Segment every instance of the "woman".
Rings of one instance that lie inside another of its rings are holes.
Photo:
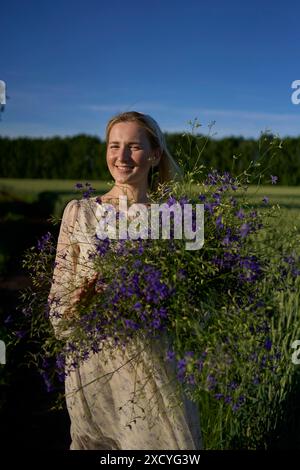
[[[198,412],[194,404],[184,396],[178,401],[178,396],[170,377],[174,377],[174,365],[165,362],[167,343],[162,337],[153,347],[139,350],[138,361],[133,360],[128,351],[115,350],[113,354],[108,355],[103,351],[93,354],[76,369],[67,375],[65,383],[67,406],[71,421],[71,449],[143,449],[200,449],[201,443]],[[158,166],[159,179],[161,183],[180,177],[180,170],[168,152],[162,132],[156,122],[150,116],[135,112],[128,112],[117,115],[109,121],[106,131],[107,153],[106,157],[109,170],[115,182],[111,190],[101,197],[101,202],[117,204],[119,196],[126,195],[131,202],[148,203],[149,178],[151,167]],[[68,333],[60,330],[60,319],[73,313],[73,307],[91,287],[95,286],[96,277],[89,256],[89,248],[92,244],[97,220],[95,216],[97,202],[95,197],[88,200],[70,201],[64,211],[58,241],[55,270],[50,295],[50,317],[57,336],[62,336]]]

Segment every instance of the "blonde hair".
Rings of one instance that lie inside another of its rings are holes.
[[[152,149],[160,148],[161,152],[161,157],[158,166],[159,183],[163,183],[174,180],[180,181],[183,176],[183,172],[173,158],[168,150],[165,140],[165,138],[157,122],[149,115],[133,111],[128,112],[124,112],[116,115],[110,119],[106,127],[106,141],[108,144],[110,131],[115,124],[122,122],[136,122],[145,130]]]

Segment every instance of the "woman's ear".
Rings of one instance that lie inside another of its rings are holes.
[[[154,150],[152,158],[152,166],[157,166],[159,163],[162,156],[162,150],[159,148],[158,148]]]

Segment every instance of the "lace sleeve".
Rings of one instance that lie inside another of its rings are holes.
[[[59,338],[64,337],[67,332],[60,332],[59,324],[61,319],[66,317],[72,307],[72,294],[75,290],[75,281],[78,259],[80,248],[79,244],[75,242],[72,237],[77,219],[78,211],[80,202],[76,200],[71,200],[66,206],[63,213],[58,239],[56,253],[52,282],[50,292],[48,297],[49,313],[49,317],[54,329],[55,335]]]

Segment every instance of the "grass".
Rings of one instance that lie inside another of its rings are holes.
[[[50,213],[58,217],[62,215],[63,209],[68,201],[72,199],[81,198],[81,193],[75,189],[75,183],[81,182],[84,186],[87,180],[67,180],[45,179],[20,179],[0,178],[0,203],[14,203],[20,202],[29,204],[33,204],[37,203],[41,206],[48,207]],[[88,180],[96,190],[96,194],[102,194],[108,192],[111,186],[109,182]],[[16,216],[10,212],[5,215],[6,219]],[[14,212],[16,209],[10,208]],[[32,212],[34,213],[34,207]]]
[[[0,178],[0,190],[9,190],[15,192],[26,192],[55,191],[68,191],[72,192],[76,183],[80,182],[85,185],[86,180],[82,181],[77,179],[77,180],[44,179],[22,179]],[[87,180],[98,190],[104,190],[108,188],[108,183],[103,181],[95,180]]]
[[[0,191],[8,192],[18,195],[23,195],[28,197],[28,195],[35,195],[45,191],[49,192],[74,193],[74,187],[77,182],[85,184],[86,180],[82,181],[78,180],[37,179],[22,179],[0,178]],[[263,185],[261,186],[250,186],[247,192],[247,197],[254,201],[259,202],[265,196],[269,197],[273,203],[277,203],[288,206],[286,208],[300,208],[300,187],[292,186]],[[88,180],[98,192],[103,192],[108,191],[110,187],[108,182],[97,180]]]
[[[45,192],[57,194],[74,196],[77,192],[74,185],[79,182],[85,185],[86,180],[82,181],[78,180],[68,180],[46,179],[22,179],[0,178],[0,188],[1,200],[7,194],[12,195],[29,203],[37,200],[40,194]],[[96,190],[96,191],[101,193],[106,192],[110,189],[109,182],[88,180]]]
[[[85,185],[86,180],[81,180],[31,179],[20,179],[0,178],[0,202],[14,198],[29,203],[35,202],[42,198],[48,197],[57,199],[54,206],[53,214],[59,216],[67,202],[72,199],[79,197],[80,193],[73,188],[78,181]],[[279,204],[283,210],[281,217],[276,221],[283,224],[290,223],[300,229],[300,187],[291,186],[264,185],[260,186],[250,186],[246,194],[247,201],[256,206],[262,206],[262,197],[267,196],[270,201],[270,205],[274,205]],[[110,183],[105,181],[95,180],[88,180],[96,190],[97,194],[102,194],[110,190]],[[237,194],[238,199],[244,196]]]

